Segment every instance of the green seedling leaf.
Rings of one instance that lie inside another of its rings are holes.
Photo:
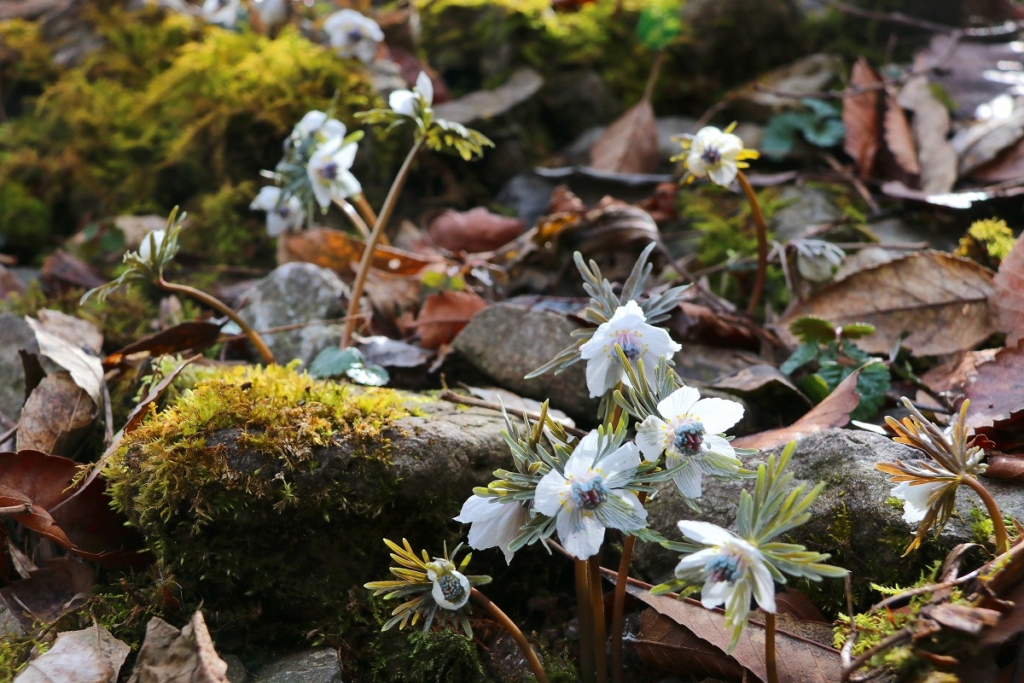
[[[852,323],[841,327],[840,337],[844,339],[848,339],[852,340],[864,337],[874,333],[876,327],[869,323],[858,322],[860,323]]]
[[[320,352],[311,364],[309,368],[310,375],[318,379],[325,379],[344,375],[349,369],[358,364],[362,365],[363,357],[358,349],[352,348],[340,349],[336,347],[329,347]]]
[[[831,390],[828,384],[820,375],[815,373],[806,376],[801,379],[799,383],[801,389],[810,399],[816,403],[820,403],[830,394]]]
[[[781,372],[787,375],[792,375],[796,370],[817,358],[819,351],[817,342],[805,342],[798,347],[794,352],[779,368]]]
[[[824,318],[817,316],[805,316],[794,321],[790,326],[790,332],[804,343],[827,343],[836,339],[836,326]]]

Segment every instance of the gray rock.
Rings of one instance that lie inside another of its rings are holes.
[[[225,675],[229,683],[249,683],[250,679],[242,660],[236,655],[228,654],[221,657],[228,667]]]
[[[561,139],[572,139],[579,131],[598,126],[605,126],[615,119],[624,109],[612,90],[594,69],[575,69],[552,75],[541,93],[541,98],[544,103],[546,113],[545,122]]]
[[[257,330],[330,319],[340,317],[344,311],[342,301],[349,289],[334,272],[306,262],[294,262],[280,266],[242,295],[244,303],[238,314]],[[297,329],[265,336],[265,341],[280,364],[299,358],[307,367],[323,348],[337,343],[340,337],[339,325],[316,323]]]
[[[892,499],[890,477],[874,467],[881,462],[916,459],[917,452],[886,437],[866,431],[835,429],[812,434],[799,442],[789,467],[795,476],[794,485],[804,482],[810,487],[821,481],[827,485],[811,509],[811,521],[792,532],[791,539],[813,550],[832,553],[831,563],[850,569],[863,596],[870,581],[887,585],[917,581],[922,568],[957,544],[974,540],[970,524],[976,508],[984,509],[977,497],[964,486],[958,493],[957,512],[937,540],[930,536],[909,558],[901,557],[917,527],[902,520],[903,508]],[[671,483],[661,485],[659,494],[647,504],[649,525],[673,541],[681,538],[675,522],[682,519],[699,519],[733,529],[740,489],[753,490],[753,482],[721,482],[705,477],[704,494],[699,502],[702,512],[695,515],[685,506]],[[658,546],[638,544],[635,551],[636,564],[644,576],[658,582],[668,578],[678,557]],[[984,483],[1006,514],[1020,519],[1024,513],[1024,492],[1020,487],[985,479]],[[782,450],[778,448],[762,453],[757,460]]]
[[[525,172],[516,175],[506,182],[499,192],[496,198],[497,203],[513,208],[518,216],[528,226],[534,225],[538,219],[546,213],[555,184],[538,176],[532,172]]]
[[[600,402],[590,398],[586,385],[585,363],[578,362],[556,376],[552,371],[531,380],[524,379],[525,375],[548,362],[573,341],[570,333],[582,327],[581,323],[559,312],[537,309],[511,302],[502,302],[488,307],[476,315],[453,341],[453,348],[465,357],[471,365],[494,380],[496,384],[525,397],[541,400],[550,399],[551,405],[584,424],[592,424]],[[751,365],[742,353],[688,342],[675,358],[676,370],[684,379],[703,384]]]
[[[34,333],[23,317],[12,314],[0,314],[0,410],[7,417],[15,421],[19,418],[25,398],[25,375],[19,350],[26,349],[38,350]]]
[[[341,669],[337,654],[332,648],[318,648],[291,654],[261,668],[251,679],[252,683],[342,683]]]
[[[797,237],[809,227],[838,219],[842,216],[842,212],[828,192],[819,188],[787,186],[780,192],[779,200],[789,202],[785,207],[775,212],[771,220],[771,227],[780,241],[786,241]]]

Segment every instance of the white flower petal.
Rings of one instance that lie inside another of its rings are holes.
[[[703,606],[708,609],[712,609],[718,606],[725,604],[736,588],[735,584],[731,584],[726,582],[713,581],[709,578],[705,583],[702,589],[701,600]]]
[[[652,414],[638,426],[635,440],[643,455],[645,460],[652,462],[657,461],[666,448],[671,444],[673,438],[665,422]]]
[[[559,472],[552,470],[545,475],[539,482],[535,491],[534,507],[538,511],[550,517],[558,515],[571,490],[571,486]]]
[[[774,613],[776,609],[774,583],[770,572],[766,566],[760,552],[755,551],[756,557],[748,557],[750,564],[750,570],[753,581],[753,593],[758,605],[767,612]]]
[[[739,540],[734,534],[716,525],[705,522],[686,520],[682,520],[676,524],[680,531],[688,538],[700,544],[715,546],[719,546],[729,542]]]
[[[605,535],[605,529],[596,519],[593,515],[583,514],[578,511],[573,511],[569,514],[559,514],[556,525],[559,538],[566,551],[578,559],[586,559],[594,555],[599,551]]]
[[[428,106],[432,105],[434,94],[432,82],[428,74],[421,71],[417,78],[415,88],[422,96]]]
[[[587,386],[591,398],[601,397],[610,390],[618,386],[623,376],[623,370],[618,361],[612,359],[608,354],[602,354],[588,360],[586,370]]]
[[[658,403],[658,411],[664,418],[670,422],[681,417],[690,412],[692,408],[697,402],[700,396],[699,391],[695,388],[687,386],[683,386]]]
[[[688,573],[695,569],[701,569],[705,566],[720,553],[714,548],[706,548],[688,555],[683,556],[674,571],[676,576],[682,578]]]
[[[257,195],[251,203],[249,208],[252,210],[258,210],[266,212],[273,211],[277,205],[281,194],[281,189],[274,186],[263,186]]]
[[[469,546],[479,550],[496,547],[502,550],[508,564],[514,555],[508,547],[518,534],[526,519],[526,510],[523,505],[517,502],[501,502],[495,498],[489,498],[473,495],[465,502],[459,515],[454,520],[463,523],[470,523],[471,527],[468,536]]]
[[[449,575],[455,577],[460,585],[462,586],[461,599],[457,602],[450,601],[446,598],[436,575],[432,577],[433,585],[431,593],[436,603],[442,608],[453,611],[457,610],[467,603],[470,593],[471,587],[468,578],[457,571],[450,571]]]
[[[634,442],[627,442],[614,451],[607,455],[595,464],[595,471],[599,473],[606,479],[620,473],[628,471],[633,471],[640,465],[639,448]]]
[[[415,111],[414,104],[417,98],[415,93],[409,90],[395,90],[389,96],[389,104],[392,110],[401,115],[411,117],[415,117]]]
[[[903,519],[910,524],[915,524],[923,520],[929,508],[929,500],[934,493],[945,486],[945,482],[932,482],[913,485],[909,482],[902,482],[891,490],[892,495],[904,501],[904,512]]]
[[[681,494],[687,498],[695,499],[700,497],[702,493],[702,477],[703,473],[696,461],[692,458],[674,475],[673,480]]]
[[[139,257],[144,261],[149,262],[152,256],[155,256],[159,251],[166,237],[166,229],[157,229],[149,232],[143,239],[140,245],[138,252]]]
[[[724,158],[719,163],[708,168],[708,174],[712,181],[720,186],[727,187],[734,181],[738,173],[738,168],[735,162]]]
[[[744,409],[740,403],[729,400],[717,398],[707,398],[696,402],[690,411],[702,424],[707,434],[716,434],[724,432],[739,422],[743,415]]]
[[[697,152],[695,147],[687,157],[685,163],[687,169],[691,175],[698,178],[702,178],[707,176],[707,166],[698,152]]]

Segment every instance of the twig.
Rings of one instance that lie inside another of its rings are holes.
[[[17,423],[15,425],[4,432],[0,436],[0,445],[4,444],[6,441],[16,434],[18,427]]]
[[[851,661],[849,665],[843,668],[841,679],[841,683],[844,683],[850,680],[853,673],[860,668],[878,653],[888,649],[905,641],[910,640],[911,634],[908,630],[904,628],[892,634],[875,645]],[[868,680],[871,676],[863,678],[853,679],[856,681]]]
[[[0,507],[0,516],[4,516],[24,514],[30,513],[32,510],[32,503],[24,503],[16,505]]]
[[[368,226],[354,206],[344,199],[332,198],[333,203],[343,210],[343,211],[362,236],[365,241],[370,236],[370,230]]]
[[[317,324],[333,324],[345,322],[347,317],[340,317],[338,318],[315,320],[273,327],[257,331],[262,336],[270,336],[280,333],[300,329]],[[244,334],[236,334],[238,335],[225,336],[218,339],[220,343],[232,342],[242,340],[248,337]],[[356,317],[367,317],[368,313],[361,313]]]
[[[843,13],[871,20],[898,24],[925,31],[971,37],[988,37],[1013,34],[1020,30],[1024,26],[1024,22],[1016,21],[1007,21],[1002,24],[994,26],[962,29],[925,20],[898,12],[880,12],[867,10],[847,4],[839,0],[825,0],[826,4]]]
[[[501,412],[503,408],[501,404],[484,400],[476,397],[459,394],[451,390],[445,389],[438,394],[438,399],[458,404],[488,409]],[[563,425],[566,432],[574,436],[581,437],[585,436],[586,432],[577,428]],[[535,412],[523,411],[527,417],[535,421],[541,419],[541,414]]]
[[[750,206],[752,215],[757,229],[757,262],[758,266],[754,284],[747,310],[748,315],[753,316],[759,307],[765,283],[768,262],[767,227],[756,193],[743,172],[738,171],[736,178]]]

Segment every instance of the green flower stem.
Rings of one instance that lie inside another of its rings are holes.
[[[273,354],[260,335],[232,309],[216,298],[198,289],[182,284],[168,282],[160,276],[156,283],[159,287],[167,291],[188,296],[211,308],[225,316],[237,325],[256,349],[265,365],[275,365],[276,361]]]
[[[964,474],[960,476],[964,483],[974,490],[981,499],[993,523],[995,537],[996,553],[1000,555],[1009,551],[1009,539],[1003,515],[997,503],[984,486],[972,476]]]
[[[495,604],[476,588],[471,588],[471,597],[475,602],[488,611],[492,618],[512,636],[522,652],[538,683],[548,683],[546,673],[538,657],[522,632],[514,622]]]
[[[580,645],[580,672],[583,683],[595,683],[595,666],[594,655],[595,651],[593,633],[593,616],[591,607],[589,585],[589,570],[588,561],[584,560],[574,559],[577,600],[577,616]]]
[[[754,190],[743,172],[739,171],[736,178],[750,206],[757,230],[758,252],[758,266],[754,285],[747,310],[747,315],[754,315],[759,307],[764,288],[768,261],[768,253],[767,230],[765,219]]]
[[[335,205],[342,209],[349,220],[359,232],[364,240],[368,239],[370,235],[370,230],[363,218],[353,205],[344,199],[332,198]]]
[[[625,537],[613,594],[611,626],[611,667],[613,683],[623,683],[623,668],[622,635],[624,616],[624,605],[627,582],[632,553],[636,540],[635,536],[630,535]],[[637,497],[642,507],[646,500],[646,492],[638,492]]]
[[[776,623],[775,614],[766,612],[764,624],[765,632],[765,659],[766,665],[767,683],[778,683],[778,677],[776,657]]]
[[[600,563],[596,555],[587,560],[588,566],[591,608],[593,621],[593,635],[594,657],[597,683],[607,683],[608,677],[608,667],[606,650],[607,644],[607,638],[605,625],[604,606]]]
[[[346,314],[347,318],[340,345],[343,350],[350,345],[356,322],[359,305],[375,250],[396,206],[398,197],[401,193],[415,157],[424,144],[424,138],[420,137],[416,141],[406,157],[390,189],[368,239],[357,271],[350,296],[349,306]]]

